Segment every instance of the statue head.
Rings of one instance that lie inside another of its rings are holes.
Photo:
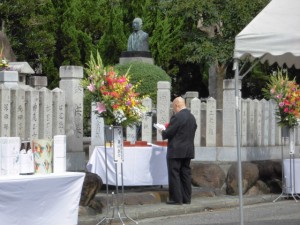
[[[134,31],[138,31],[141,30],[142,26],[142,19],[140,18],[135,18],[133,21],[132,26],[134,30]]]

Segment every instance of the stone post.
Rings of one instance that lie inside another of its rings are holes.
[[[253,146],[254,146],[254,129],[255,129],[254,125],[255,121],[254,104],[253,100],[249,99],[247,99],[247,110],[248,118],[247,135],[248,145]]]
[[[93,112],[96,110],[96,104],[97,103],[93,102],[91,104],[91,144],[89,147],[89,157],[91,156],[96,146],[104,146],[105,142],[104,131],[105,123],[104,125],[104,120],[101,116],[100,118],[96,113]]]
[[[128,141],[133,144],[137,141],[137,129],[136,125],[132,125],[134,126],[127,126],[126,129],[126,141]]]
[[[247,140],[248,142],[247,136],[248,120],[248,115],[247,106],[250,99],[244,100],[246,99],[242,99],[241,102],[241,146],[247,146]]]
[[[40,113],[39,120],[39,138],[42,139],[50,139],[50,141],[53,137],[52,132],[53,121],[52,120],[53,111],[52,96],[52,92],[48,89],[44,87],[39,90]]]
[[[268,140],[269,146],[275,146],[275,129],[277,126],[276,115],[275,117],[276,104],[274,100],[270,100],[269,103],[269,142]]]
[[[20,137],[22,141],[23,140],[25,136],[25,90],[22,88],[15,88],[11,90],[11,136],[14,137]]]
[[[38,90],[28,87],[25,91],[25,103],[26,101],[25,108],[25,117],[26,115],[25,122],[25,140],[27,140],[38,139],[39,131],[39,105],[40,107],[39,100],[39,94]]]
[[[201,126],[202,128],[201,119],[201,103],[200,99],[196,98],[195,98],[191,100],[191,112],[194,116],[196,120],[197,125],[197,129],[195,135],[194,144],[196,147],[200,147],[201,145]]]
[[[67,171],[81,171],[85,169],[85,154],[83,150],[83,89],[81,85],[81,81],[83,77],[83,67],[79,66],[60,66],[60,76],[61,80],[59,84],[60,88],[65,92],[66,108],[66,127],[67,159]]]
[[[60,135],[65,135],[65,94],[61,89],[57,88],[56,88],[52,90],[53,108],[53,115],[52,120],[53,124],[53,128],[52,132],[53,136]]]
[[[199,98],[199,94],[198,92],[194,92],[190,91],[191,92],[186,92],[185,97],[186,107],[190,109],[191,107],[191,100],[195,98]]]
[[[262,106],[262,146],[268,146],[269,136],[269,102],[264,99],[261,100]]]
[[[236,115],[235,108],[236,104],[235,93],[235,80],[231,79],[227,79],[223,81],[223,89],[224,87],[223,94],[223,146],[226,147],[231,147],[236,146],[237,142],[236,135]],[[239,81],[238,86],[239,91],[241,88],[241,81]],[[241,96],[240,91],[239,92],[239,96]]]
[[[254,102],[254,146],[261,146],[261,142],[262,138],[261,134],[262,132],[262,109],[261,102],[259,100],[255,99]]]
[[[217,120],[216,113],[216,100],[211,97],[207,100],[206,120],[206,146],[211,147],[215,147],[216,145],[216,118]]]
[[[169,122],[170,116],[170,107],[169,109],[171,99],[170,94],[170,82],[166,81],[159,81],[157,84],[158,91],[157,92],[157,123],[164,124]],[[161,141],[163,139],[162,138],[161,134],[157,131],[157,141]]]
[[[151,113],[148,115],[146,114],[144,118],[142,120],[142,141],[146,141],[149,143],[153,142],[152,141],[152,127],[153,129],[152,120],[152,99],[148,97],[147,97],[143,99],[142,103],[145,108],[146,106],[147,112]]]
[[[11,94],[10,89],[5,86],[2,83],[0,86],[0,128],[0,137],[10,137],[10,130],[11,126],[10,121],[11,117],[10,116],[11,108],[11,104],[10,102],[11,98]]]

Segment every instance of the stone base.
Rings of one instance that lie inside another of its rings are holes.
[[[132,58],[126,57],[127,58],[120,57],[119,59],[119,63],[122,65],[127,64],[125,63],[135,62],[135,61],[147,63],[153,65],[154,63],[154,62],[153,58],[137,57],[130,57]]]
[[[154,65],[154,61],[151,55],[151,52],[141,51],[125,51],[123,52],[122,53],[120,58],[119,59],[119,63],[122,65],[131,62],[137,61],[146,63]]]
[[[84,171],[86,170],[85,165],[85,154],[82,150],[82,152],[67,152],[67,171],[76,171],[76,172],[80,171]]]
[[[195,147],[195,157],[192,161],[203,162],[228,162],[237,161],[237,147]],[[281,146],[262,146],[258,147],[241,147],[241,161],[249,161],[270,160],[281,160],[282,156],[281,150]],[[283,146],[283,150],[284,158],[289,158],[289,146]],[[295,146],[295,151],[298,155],[300,151],[300,146]]]

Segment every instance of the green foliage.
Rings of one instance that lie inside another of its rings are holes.
[[[207,0],[203,1],[195,0],[184,1],[180,0],[169,0],[165,1],[157,0],[58,0],[2,0],[0,4],[0,19],[5,21],[5,31],[10,40],[18,61],[27,61],[36,70],[42,63],[43,74],[48,76],[49,89],[58,87],[59,77],[58,71],[60,66],[68,64],[83,66],[88,61],[90,53],[99,49],[105,65],[113,65],[118,62],[121,52],[126,50],[128,36],[132,31],[132,22],[135,17],[140,17],[143,21],[143,30],[149,34],[149,47],[156,64],[164,70],[172,79],[172,91],[181,94],[188,90],[199,91],[202,95],[206,95],[206,83],[209,65],[218,63],[227,65],[231,63],[235,37],[261,10],[271,0]],[[262,96],[258,90],[265,82],[265,78],[259,74],[268,74],[263,66],[258,67],[243,80],[243,93],[250,97]],[[212,38],[197,28],[197,23],[202,16],[204,26],[221,23],[220,34]],[[232,72],[229,68],[226,75]],[[156,84],[152,86],[156,89]]]
[[[98,48],[103,59],[105,65],[112,65],[118,62],[122,51],[126,48],[127,44],[127,40],[123,30],[122,13],[121,9],[120,8],[115,6],[116,5],[111,5],[110,11],[109,20],[106,27],[104,35],[101,38],[98,44]]]
[[[58,76],[58,69],[55,68],[53,60],[56,48],[56,38],[55,31],[57,28],[57,24],[55,18],[55,9],[51,0],[33,0],[29,1],[21,0],[12,0],[8,1],[2,1],[0,17],[5,23],[5,31],[10,40],[13,50],[17,57],[17,61],[27,61],[34,70],[42,66],[43,74],[46,74],[50,76]],[[46,69],[51,68],[50,71]]]
[[[170,77],[168,75],[164,70],[157,66],[141,62],[133,62],[122,65],[119,64],[115,66],[115,69],[120,72],[118,73],[125,74],[128,70],[130,67],[129,73],[131,80],[132,84],[136,84],[140,83],[136,90],[139,93],[144,96],[145,95],[149,96],[152,100],[154,104],[156,104],[157,92],[157,82],[160,81],[171,81]]]
[[[152,54],[155,59],[157,64],[166,69],[169,74],[171,74],[177,71],[177,67],[171,69],[171,65],[170,65],[172,61],[179,60],[180,56],[180,49],[183,44],[181,38],[181,30],[184,24],[182,19],[177,19],[175,24],[169,17],[167,17],[160,12],[158,12],[156,19],[156,25],[152,35],[153,35],[150,41],[150,46]]]

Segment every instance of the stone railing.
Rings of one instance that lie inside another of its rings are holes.
[[[67,138],[67,169],[73,171],[84,170],[86,157],[83,147],[83,90],[80,83],[83,76],[83,68],[76,66],[62,66],[60,70],[60,79],[59,88],[52,90],[47,89],[45,79],[40,77],[30,77],[30,86],[23,82],[19,82],[20,71],[0,71],[0,136],[19,136],[23,140],[51,138],[56,135],[65,134]],[[196,158],[202,161],[228,160],[233,162],[236,158],[236,125],[235,112],[236,100],[235,100],[234,80],[224,80],[223,109],[217,109],[215,98],[199,99],[197,92],[188,92],[184,95],[188,107],[195,116],[198,126],[195,139],[196,153]],[[280,148],[282,141],[281,129],[276,124],[274,103],[266,100],[260,100],[241,99],[240,105],[241,127],[241,145],[245,154],[245,160],[281,158]],[[153,127],[153,123],[159,122],[163,124],[168,122],[172,114],[171,107],[171,98],[170,83],[165,81],[157,83],[157,103],[154,109],[151,98],[144,99],[143,104],[148,108],[149,114],[143,119],[141,128],[126,128],[126,139],[130,141],[139,139],[149,142],[161,141],[161,136]],[[91,141],[90,150],[94,150],[94,146],[104,145],[103,122],[92,113],[91,118]],[[296,128],[296,141],[297,153],[300,142],[300,130]]]
[[[83,148],[83,90],[80,83],[83,76],[83,68],[75,66],[64,66],[60,68],[60,88],[56,88],[52,90],[47,89],[47,77],[43,76],[34,76],[30,75],[26,80],[28,73],[34,73],[27,63],[11,63],[11,71],[0,71],[0,136],[12,137],[16,136],[20,137],[22,141],[30,141],[34,139],[52,139],[56,135],[66,135],[67,141],[67,169],[73,171],[85,170],[85,161],[86,157]],[[30,85],[25,84],[28,79]]]
[[[18,71],[5,71],[0,73],[2,77],[0,88],[0,94],[1,98],[0,105],[1,118],[0,123],[1,123],[0,134],[2,136],[18,136],[24,141],[28,141],[34,139],[52,139],[54,135],[65,134],[65,94],[61,89],[57,88],[52,91],[44,87],[40,89],[36,89],[18,82]]]
[[[235,91],[234,80],[224,80],[223,103],[223,109],[216,109],[216,100],[212,98],[202,99],[198,99],[198,92],[187,92],[185,96],[187,106],[195,117],[198,125],[195,138],[195,147],[201,152],[206,150],[211,152],[203,154],[211,154],[215,151],[213,158],[217,158],[220,151],[226,150],[234,162],[236,145]],[[254,153],[253,160],[263,156],[267,158],[268,156],[276,153],[276,156],[270,156],[271,157],[280,158],[280,148],[282,141],[282,137],[281,128],[277,126],[275,114],[275,103],[271,101],[261,100],[241,99],[240,105],[241,127],[241,146],[245,149],[249,148],[248,155],[250,158]],[[171,115],[170,88],[170,83],[166,82],[158,82],[157,105],[155,109],[151,108],[153,100],[146,98],[143,103],[149,110],[156,113],[156,117],[147,117],[142,121],[141,132],[140,139],[154,144],[155,140],[161,141],[161,136],[153,127],[153,123],[158,122],[163,124],[168,122]],[[92,114],[91,150],[97,145],[103,145],[104,140],[103,133],[103,121],[94,114]],[[127,128],[126,139],[130,141],[138,139],[136,128]],[[300,145],[300,132],[298,127],[296,130],[296,146]],[[255,155],[256,150],[270,154],[265,156]],[[277,149],[272,153],[270,153],[270,148]],[[255,151],[251,156],[250,151]]]

